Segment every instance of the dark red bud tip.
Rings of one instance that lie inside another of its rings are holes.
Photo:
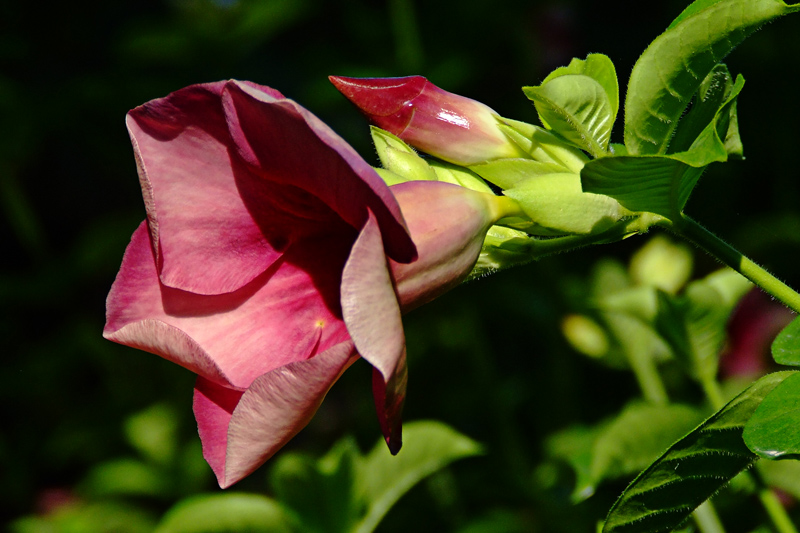
[[[397,455],[401,449],[402,445],[402,441],[401,430],[398,430],[396,434],[394,432],[392,436],[386,439],[387,445],[391,454],[393,455]]]
[[[366,115],[381,117],[397,114],[405,104],[419,96],[427,83],[427,79],[421,76],[415,76],[392,78],[353,78],[337,76],[328,76],[331,83],[346,97],[362,110]]]

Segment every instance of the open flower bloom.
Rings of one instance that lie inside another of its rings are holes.
[[[509,200],[439,182],[408,182],[391,190],[355,151],[307,110],[270,88],[246,82],[231,81],[191,86],[132,110],[127,117],[148,217],[135,232],[107,300],[106,338],[162,356],[198,374],[194,396],[194,409],[205,456],[222,487],[229,486],[255,470],[308,423],[332,384],[360,355],[374,367],[373,389],[381,428],[393,453],[401,447],[400,420],[406,384],[405,345],[400,313],[434,298],[463,280],[475,262],[488,227],[505,214]]]
[[[394,78],[354,78],[331,76],[330,80],[337,89],[352,102],[377,126],[395,135],[415,148],[455,164],[467,166],[495,159],[528,157],[498,127],[497,114],[486,105],[471,99],[445,91],[421,76]]]

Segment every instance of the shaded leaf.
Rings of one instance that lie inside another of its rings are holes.
[[[702,417],[698,410],[692,407],[678,404],[656,405],[639,401],[628,404],[619,415],[599,433],[592,450],[591,479],[595,485],[606,479],[613,479],[639,472],[646,467],[667,448],[701,421]]]
[[[747,447],[741,437],[744,425],[767,394],[795,372],[781,372],[768,375],[756,382],[674,445],[637,477],[626,489],[609,512],[603,531],[605,533],[631,532],[650,533],[668,532],[678,526],[698,506],[744,469],[753,464],[757,457]]]
[[[396,456],[390,455],[382,439],[364,459],[356,479],[361,500],[367,504],[366,514],[354,530],[363,533],[373,531],[388,510],[398,501],[400,497],[421,480],[454,461],[482,453],[481,446],[474,441],[441,423],[430,421],[420,421],[404,424],[404,446]]]
[[[226,493],[194,496],[181,501],[169,510],[159,524],[156,533],[227,533],[262,532],[267,531],[276,533],[297,531],[291,527],[289,519],[280,505],[268,497],[254,494],[236,493]]]
[[[679,120],[692,97],[711,70],[736,46],[763,24],[775,18],[800,9],[800,5],[789,5],[779,0],[699,0],[687,8],[668,29],[652,42],[634,66],[628,87],[625,109],[625,144],[631,154],[664,154]]]
[[[581,171],[583,191],[607,195],[617,200],[629,210],[655,213],[673,221],[679,216],[706,166],[714,162],[725,162],[729,156],[724,141],[731,112],[736,100],[744,85],[744,79],[739,76],[721,107],[717,110],[713,120],[704,127],[687,151],[661,156],[622,156],[601,158],[588,162]]]
[[[300,453],[290,453],[281,455],[275,463],[270,473],[270,480],[278,500],[291,511],[297,523],[301,524],[303,531],[316,532],[326,532],[349,531],[358,519],[360,509],[354,489],[356,465],[361,459],[357,446],[351,438],[345,438],[335,444],[325,456],[317,460]]]
[[[791,457],[800,455],[800,374],[795,374],[782,382],[768,395],[764,399],[746,425],[743,434],[744,440],[750,450],[762,457],[776,459]]]

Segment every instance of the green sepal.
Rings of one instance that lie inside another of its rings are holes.
[[[748,449],[741,436],[744,426],[763,399],[783,381],[796,372],[778,372],[764,377],[745,390],[687,435],[673,445],[644,471],[629,485],[610,510],[602,533],[650,533],[671,531],[685,520],[692,511],[737,475],[756,461],[757,456]]]
[[[780,0],[697,0],[683,11],[670,27],[650,44],[634,66],[628,86],[625,108],[625,144],[632,155],[664,154],[681,117],[690,101],[706,77],[729,52],[763,24],[773,19],[800,9],[800,4],[788,5]]]
[[[564,166],[551,162],[541,162],[530,159],[500,159],[468,167],[484,179],[503,189],[510,189],[526,179],[547,174],[564,173],[568,170]]]
[[[437,181],[445,182],[457,185],[483,193],[494,194],[494,192],[488,184],[477,174],[467,168],[458,166],[447,162],[436,160],[431,160],[427,162],[435,175]]]
[[[582,192],[579,175],[569,173],[559,174],[546,174],[529,178],[520,182],[515,187],[503,191],[505,195],[517,201],[525,213],[534,223],[550,229],[566,233],[581,234],[599,233],[609,228],[616,222],[629,213],[616,201],[608,196]]]
[[[386,169],[406,180],[423,180],[436,181],[436,175],[425,160],[421,157],[408,145],[396,136],[372,125],[370,129],[374,145],[382,165]]]
[[[744,429],[743,438],[749,449],[761,457],[772,459],[792,458],[796,459],[800,457],[800,374],[795,373],[777,386],[771,393],[766,396],[747,423]]]
[[[568,171],[578,173],[589,159],[578,147],[546,129],[527,123],[505,118],[499,118],[499,128],[517,145],[534,160],[543,163],[553,163],[561,166]]]
[[[553,130],[568,140],[597,157],[604,154],[607,150],[611,132],[619,105],[619,93],[616,74],[613,64],[609,58],[601,54],[590,54],[586,60],[573,59],[569,66],[557,69],[547,76],[541,85],[534,87],[523,87],[523,91],[529,99],[533,100],[542,123],[548,129]]]

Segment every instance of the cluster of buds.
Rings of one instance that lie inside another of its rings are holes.
[[[504,245],[506,253],[529,236],[597,235],[607,231],[630,213],[615,200],[607,196],[583,192],[579,173],[589,158],[580,148],[546,128],[502,117],[483,103],[445,91],[421,76],[398,78],[352,78],[332,76],[330,80],[338,90],[360,109],[373,124],[372,136],[383,167],[379,172],[389,185],[410,180],[429,180],[446,181],[484,192],[496,190],[519,204],[519,214],[502,221],[488,234],[482,259],[486,259]],[[505,256],[505,263],[518,261],[521,257],[512,253]],[[419,157],[417,149],[437,159]],[[486,268],[506,266],[490,264]]]

